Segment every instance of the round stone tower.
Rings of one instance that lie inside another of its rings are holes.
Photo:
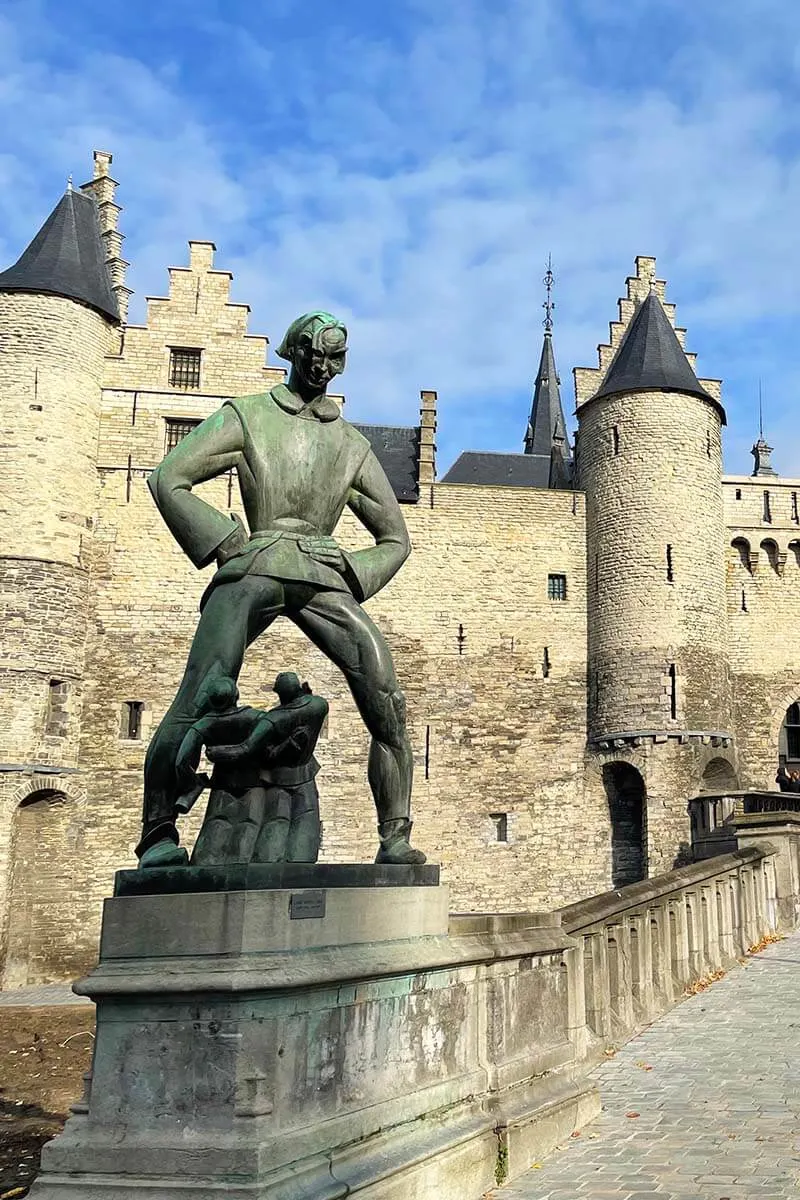
[[[117,346],[120,314],[109,266],[116,245],[100,232],[103,218],[110,224],[115,215],[98,203],[97,188],[106,178],[110,155],[96,155],[96,180],[81,191],[68,190],[16,264],[0,275],[0,681],[0,763],[4,764],[3,791],[19,799],[21,781],[43,768],[57,791],[59,774],[66,775],[77,763],[83,663],[88,613],[87,551],[96,507],[97,455],[104,357]],[[0,844],[4,839],[10,804],[0,805]]]
[[[629,281],[629,298],[621,303],[621,321],[612,328],[612,346],[601,348],[601,371],[577,371],[579,432],[576,459],[579,485],[586,493],[587,517],[589,746],[608,749],[664,743],[729,746],[731,723],[730,673],[727,661],[721,430],[726,418],[713,382],[700,383],[662,302],[663,284],[650,281],[654,260],[638,259],[639,276]]]

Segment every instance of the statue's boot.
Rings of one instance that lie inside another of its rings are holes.
[[[175,844],[171,838],[164,838],[150,847],[142,854],[139,864],[139,869],[174,866],[188,866],[188,855],[186,849]]]
[[[413,823],[407,819],[396,819],[379,823],[378,828],[380,840],[380,848],[375,860],[376,864],[411,865],[420,865],[426,863],[426,855],[422,852],[412,848],[409,840]]]

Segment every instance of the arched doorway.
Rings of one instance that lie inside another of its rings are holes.
[[[16,809],[12,827],[7,949],[3,974],[3,987],[16,988],[73,978],[86,964],[73,964],[76,931],[70,915],[74,908],[72,866],[76,855],[78,835],[74,819],[74,804],[63,791],[43,788],[25,797]]]
[[[800,700],[795,700],[786,709],[780,731],[778,751],[780,763],[784,764],[789,771],[800,771]]]
[[[646,794],[644,781],[640,773],[628,763],[618,762],[604,765],[602,775],[608,801],[611,832],[612,866],[612,887],[619,888],[644,879],[647,873],[646,822]]]
[[[721,794],[739,791],[739,784],[733,765],[726,759],[719,756],[710,760],[704,769],[701,781],[701,792]]]

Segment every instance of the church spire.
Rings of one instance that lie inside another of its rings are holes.
[[[551,459],[554,450],[559,458],[569,462],[569,448],[560,394],[560,381],[556,367],[552,336],[554,303],[551,298],[554,281],[551,259],[548,259],[547,273],[544,278],[546,298],[543,304],[545,311],[543,347],[535,383],[532,405],[524,445],[524,454],[529,455],[541,455]]]

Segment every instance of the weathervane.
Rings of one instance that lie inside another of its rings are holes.
[[[554,283],[554,276],[552,270],[552,256],[548,254],[548,261],[546,274],[543,280],[546,288],[546,299],[543,304],[546,314],[543,324],[546,332],[552,332],[553,324],[552,314],[556,304],[552,301],[551,294]]]
[[[762,382],[760,377],[759,380],[759,441],[763,442],[763,412],[762,389]]]

